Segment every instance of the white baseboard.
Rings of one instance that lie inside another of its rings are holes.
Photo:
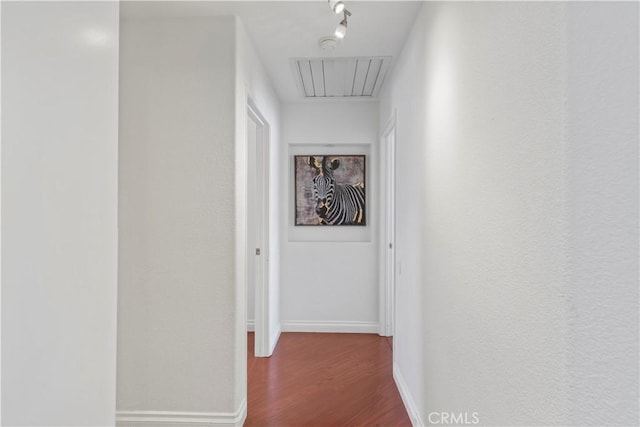
[[[379,322],[371,322],[353,321],[349,322],[337,321],[285,321],[281,322],[281,332],[307,332],[330,333],[366,333],[377,334],[379,331]]]
[[[247,331],[250,332],[255,332],[255,320],[247,320]]]
[[[271,334],[274,338],[272,342],[271,343],[269,350],[269,355],[272,355],[275,350],[275,349],[280,338],[281,332],[281,325],[277,324],[275,329],[273,330]]]
[[[422,427],[426,425],[422,420],[421,416],[416,404],[409,391],[404,378],[395,362],[393,363],[393,377],[404,405],[411,421],[413,427]]]
[[[117,411],[116,416],[116,426],[121,427],[230,427],[240,427],[244,424],[247,414],[246,400],[243,401],[239,409],[233,413],[212,413],[190,412],[156,411]]]

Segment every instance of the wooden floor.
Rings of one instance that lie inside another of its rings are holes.
[[[392,363],[391,340],[374,335],[362,334],[283,333],[272,358],[254,358],[254,333],[248,333],[248,415],[245,426],[268,427],[312,426],[325,427],[358,426],[410,426],[411,424],[392,377]]]

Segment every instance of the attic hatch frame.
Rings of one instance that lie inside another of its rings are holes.
[[[377,97],[383,84],[391,63],[391,57],[381,56],[374,57],[329,57],[307,58],[294,58],[290,59],[291,68],[296,80],[299,92],[306,99],[372,99]]]

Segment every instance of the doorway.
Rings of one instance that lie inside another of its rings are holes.
[[[269,320],[269,162],[269,125],[250,98],[247,109],[247,137],[248,159],[247,208],[247,329],[255,331],[254,353],[256,357],[270,357]]]
[[[380,336],[393,336],[395,325],[395,298],[396,276],[395,261],[396,257],[395,226],[396,209],[395,190],[395,180],[396,164],[395,157],[396,121],[394,113],[384,131],[381,140],[381,150],[383,177],[382,217],[383,217],[381,234],[382,238],[382,258],[381,263],[383,270],[380,295]]]

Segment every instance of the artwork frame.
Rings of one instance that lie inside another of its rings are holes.
[[[338,154],[334,155],[320,154],[293,154],[294,170],[294,226],[329,227],[362,227],[367,225],[367,199],[366,195],[367,181],[367,154]]]

